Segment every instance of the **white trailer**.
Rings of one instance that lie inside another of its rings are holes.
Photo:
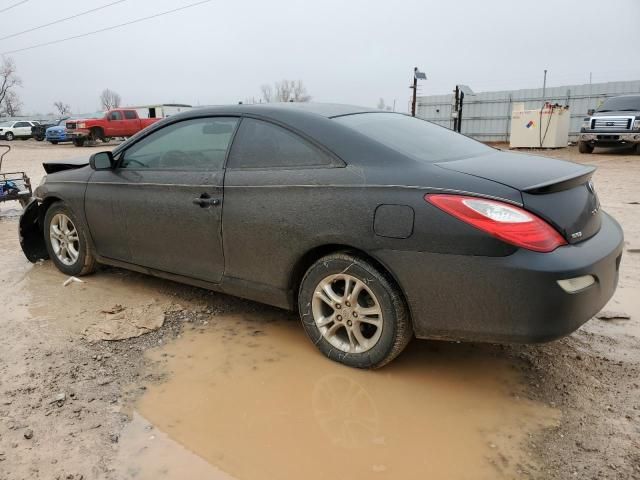
[[[182,104],[156,104],[154,105],[132,106],[134,107],[128,107],[136,110],[140,118],[164,118],[186,111],[193,109],[192,105]]]

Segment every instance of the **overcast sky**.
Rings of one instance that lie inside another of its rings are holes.
[[[208,3],[158,18],[79,39],[9,54],[15,61],[24,86],[19,90],[25,114],[53,112],[53,101],[63,100],[77,113],[97,110],[99,93],[107,87],[120,93],[125,104],[170,103],[223,104],[260,96],[260,85],[284,79],[303,79],[314,101],[347,103],[375,106],[380,98],[406,112],[413,66],[423,69],[429,78],[419,87],[422,94],[448,94],[457,83],[467,84],[475,91],[540,87],[544,68],[549,69],[548,86],[589,82],[589,73],[593,71],[593,82],[640,79],[640,0],[483,0],[430,1],[420,0],[213,0]],[[197,2],[193,0],[128,0],[97,12],[5,40],[0,40],[0,54],[114,25]],[[0,13],[1,37],[113,2],[109,0],[57,1],[45,0],[0,0],[0,10],[22,3]]]

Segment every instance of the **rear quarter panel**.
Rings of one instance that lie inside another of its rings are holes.
[[[446,214],[425,201],[423,197],[428,191],[429,178],[415,178],[417,185],[385,185],[383,179],[374,174],[363,175],[360,167],[351,167],[290,170],[230,170],[226,172],[223,208],[223,245],[225,257],[225,277],[260,284],[276,290],[283,296],[291,300],[292,276],[298,262],[311,250],[328,245],[338,245],[357,249],[379,261],[395,278],[394,265],[385,265],[376,253],[383,250],[470,253],[489,256],[506,255],[513,252],[512,248]],[[408,238],[392,238],[375,233],[374,226],[376,211],[382,205],[402,205],[414,210],[414,224]]]

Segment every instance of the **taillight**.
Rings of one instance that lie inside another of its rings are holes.
[[[426,194],[425,200],[457,218],[512,245],[538,252],[550,252],[567,243],[559,233],[545,221],[523,209],[507,203],[475,197],[445,194]]]

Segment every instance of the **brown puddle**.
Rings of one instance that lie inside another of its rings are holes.
[[[138,475],[134,478],[222,478],[221,470],[240,480],[266,479],[326,479],[413,478],[482,479],[512,478],[521,469],[535,469],[523,448],[529,434],[557,423],[559,412],[519,397],[518,375],[507,359],[499,358],[496,348],[432,342],[414,342],[398,360],[378,372],[361,371],[341,366],[322,357],[308,341],[299,325],[286,314],[269,309],[263,313],[220,317],[205,330],[188,331],[182,338],[150,354],[170,374],[166,383],[150,386],[135,409],[163,435],[164,441],[177,442],[199,460],[165,467],[161,477],[156,466],[167,463],[168,450],[148,454],[136,467],[140,472],[155,471],[152,477]],[[154,441],[122,443],[129,452],[141,447],[152,453]],[[216,467],[203,475],[201,459]]]

